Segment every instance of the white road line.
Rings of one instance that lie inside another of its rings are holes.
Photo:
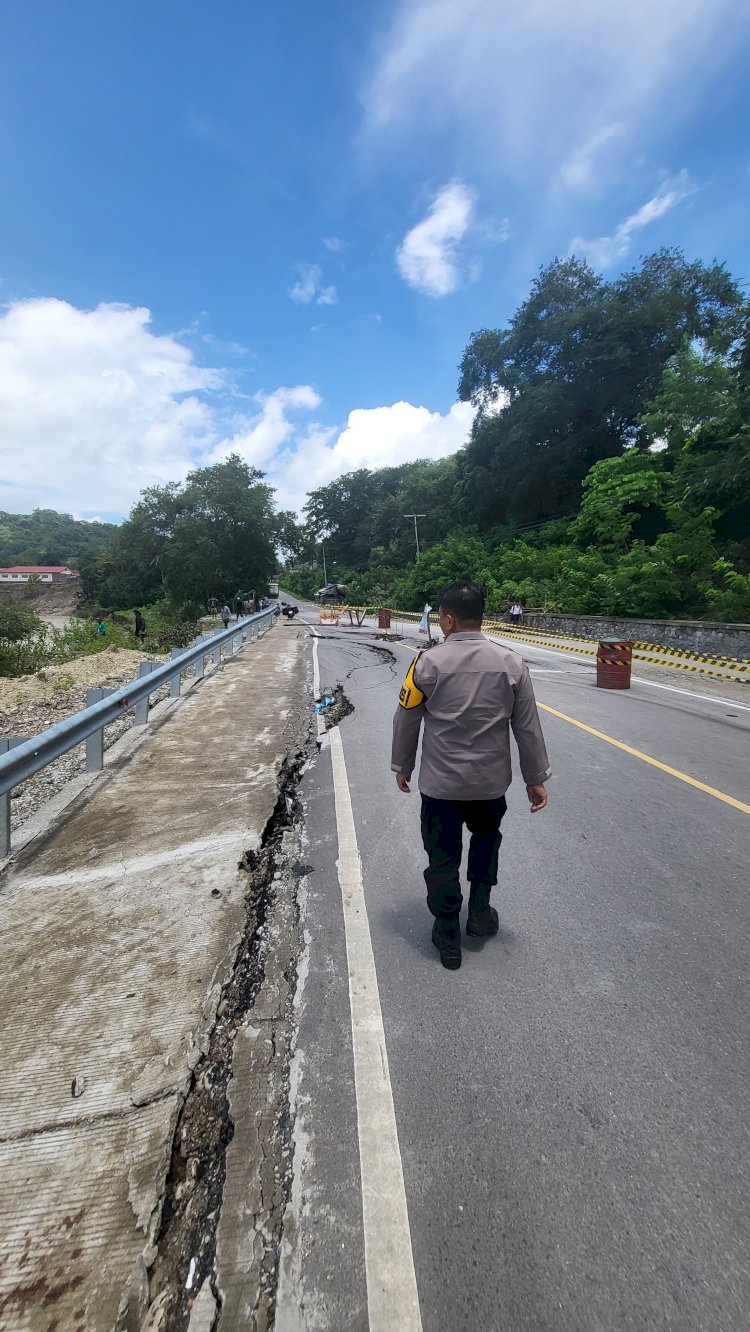
[[[406,1199],[378,986],[363,887],[361,866],[342,742],[338,727],[330,731],[339,854],[337,865],[342,897],[348,965],[363,1209],[364,1246],[370,1332],[421,1332],[421,1320]]]
[[[319,636],[313,629],[313,689],[314,701],[317,703],[320,697],[320,678],[318,654],[318,642]],[[316,733],[319,738],[322,735],[325,729],[324,719],[320,713],[316,713]]]
[[[649,680],[639,675],[632,674],[633,682],[674,692],[702,701],[710,702],[733,709],[750,711],[750,706],[736,702],[730,698],[722,699],[713,695],[708,695]],[[559,658],[563,655],[560,651],[553,648],[544,648],[534,644],[524,644],[519,641],[518,647],[525,646],[536,651],[555,655]],[[573,658],[573,662],[577,665],[583,661],[593,671],[595,664],[590,658],[583,658],[574,652],[564,654],[568,659]],[[502,639],[509,646],[513,646],[513,640]],[[500,635],[492,634],[491,637],[500,638]],[[534,665],[530,662],[530,670],[534,670]],[[731,681],[729,675],[726,679]],[[633,664],[637,664],[636,658]]]
[[[495,639],[522,655],[521,649],[526,648],[531,651],[554,655],[559,659],[564,656],[570,660],[571,656],[576,664],[584,663],[593,669],[594,664],[590,657],[581,652],[577,651],[563,653],[560,649],[556,649],[520,640],[509,639],[493,631],[483,631],[486,637]]]
[[[730,698],[722,699],[712,695],[707,695],[669,685],[648,680],[643,677],[632,675],[632,680],[638,683],[678,693],[702,701],[714,703],[726,708],[750,711],[750,706],[739,703]]]

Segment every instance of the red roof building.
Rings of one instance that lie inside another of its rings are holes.
[[[80,575],[66,566],[11,566],[6,568],[0,568],[0,582],[21,582],[28,581],[30,577],[35,576],[44,582],[61,581],[68,578],[76,578]]]

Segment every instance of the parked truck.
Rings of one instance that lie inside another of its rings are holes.
[[[346,595],[347,590],[345,585],[331,583],[327,583],[324,587],[318,590],[315,595],[316,602],[320,604],[344,604],[347,598]]]

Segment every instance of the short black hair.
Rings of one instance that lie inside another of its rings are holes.
[[[453,615],[458,621],[468,623],[481,623],[484,613],[485,601],[483,585],[468,579],[462,579],[447,585],[439,593],[438,608]]]

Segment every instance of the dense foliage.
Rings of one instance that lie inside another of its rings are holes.
[[[81,567],[84,597],[104,607],[146,606],[165,599],[183,618],[202,613],[210,596],[221,600],[265,590],[277,564],[276,542],[290,515],[275,512],[271,488],[262,482],[262,474],[233,455],[226,461],[190,472],[184,484],[175,483],[147,488],[104,552]]]
[[[32,673],[49,666],[66,663],[80,657],[100,653],[113,644],[122,647],[136,648],[140,646],[127,625],[108,622],[106,634],[98,634],[95,619],[75,619],[62,628],[52,628],[23,607],[10,607],[0,610],[0,676],[18,676]],[[9,616],[24,613],[23,624],[15,625],[9,621]]]
[[[663,251],[643,261],[638,269],[608,284],[577,259],[558,261],[542,271],[507,330],[483,330],[472,337],[461,364],[460,394],[478,408],[471,438],[457,456],[440,462],[415,462],[374,472],[359,470],[311,493],[302,532],[314,552],[316,539],[325,537],[329,575],[346,583],[352,602],[387,602],[414,610],[433,598],[442,582],[465,574],[481,578],[496,611],[518,598],[527,606],[584,613],[750,620],[750,321],[740,289],[723,267],[687,263],[679,253]],[[421,558],[415,562],[413,528],[405,514],[426,513],[420,524]],[[290,589],[310,593],[305,569],[285,577]]]
[[[288,589],[311,597],[327,577],[346,584],[352,603],[389,603],[416,610],[446,581],[465,574],[483,579],[494,611],[519,598],[526,606],[571,612],[750,620],[750,314],[740,288],[723,266],[688,263],[678,251],[660,251],[610,283],[574,257],[544,267],[507,328],[473,333],[461,362],[459,395],[477,408],[470,439],[454,457],[350,473],[310,492],[302,521],[274,507],[272,491],[259,472],[236,457],[190,472],[185,482],[146,489],[121,527],[81,523],[46,510],[25,516],[0,514],[0,561],[79,564],[87,604],[109,610],[141,607],[164,627],[192,622],[209,600],[264,592],[281,559]],[[419,513],[420,557],[417,561],[412,518]]]
[[[93,558],[108,545],[117,529],[114,525],[100,522],[83,522],[53,510],[37,509],[30,515],[0,512],[0,566],[25,565],[67,565],[76,569],[85,560]]]

